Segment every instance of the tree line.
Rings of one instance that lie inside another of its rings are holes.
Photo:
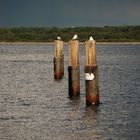
[[[64,42],[68,42],[73,36],[74,34],[78,34],[78,38],[80,42],[83,42],[89,39],[90,36],[92,36],[96,41],[101,42],[140,42],[140,26],[128,26],[124,25],[126,26],[114,26],[94,27],[73,27],[69,28],[47,27],[22,27],[4,28],[0,28],[0,42],[52,42],[57,39],[57,36],[60,36]]]

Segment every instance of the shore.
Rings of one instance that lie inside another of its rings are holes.
[[[54,42],[0,42],[0,44],[54,44]],[[96,42],[96,44],[140,44],[140,42]],[[79,42],[79,44],[83,44],[86,42]],[[68,42],[64,42],[64,44],[68,44]]]

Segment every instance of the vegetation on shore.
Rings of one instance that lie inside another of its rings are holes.
[[[106,26],[102,27],[79,27],[67,28],[63,28],[51,27],[53,28],[45,27],[22,27],[4,28],[0,28],[0,42],[52,42],[57,39],[57,36],[60,36],[64,42],[68,42],[73,36],[74,34],[78,34],[78,38],[80,42],[83,42],[89,39],[90,36],[93,36],[94,39],[99,42],[140,42],[140,26]]]

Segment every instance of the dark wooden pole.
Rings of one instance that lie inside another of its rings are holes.
[[[79,81],[80,77],[79,62],[79,41],[75,40],[71,40],[69,43],[69,61],[68,72],[68,76],[69,92],[69,97],[78,96],[80,93],[80,79]]]
[[[55,42],[54,59],[54,78],[57,80],[61,79],[64,75],[64,58],[63,45],[63,41],[57,40]]]
[[[95,105],[99,104],[99,88],[98,73],[98,65],[96,63],[96,45],[94,40],[92,41],[86,41],[86,57],[85,72],[85,77],[86,93],[86,104],[89,105]]]

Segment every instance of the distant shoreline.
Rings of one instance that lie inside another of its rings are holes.
[[[0,42],[0,44],[54,44],[54,42]],[[140,42],[96,42],[96,44],[140,44]],[[79,44],[85,44],[85,42],[79,42]],[[64,44],[68,44],[68,42],[64,42]]]

